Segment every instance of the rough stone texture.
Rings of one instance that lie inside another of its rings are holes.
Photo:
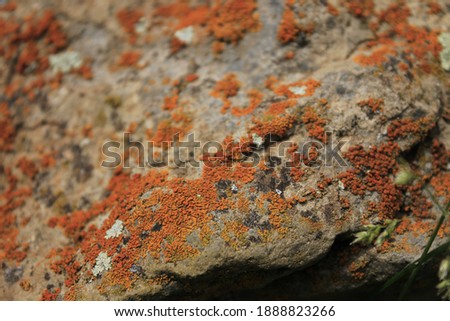
[[[326,1],[256,1],[258,26],[245,31],[237,40],[224,39],[222,53],[212,50],[219,39],[203,25],[194,25],[194,41],[181,48],[174,47],[174,35],[182,18],[161,16],[159,1],[131,1],[126,7],[140,11],[149,28],[142,34],[126,33],[115,15],[125,6],[122,1],[83,2],[76,5],[69,1],[23,1],[11,12],[0,12],[1,19],[21,19],[31,13],[38,18],[48,8],[53,11],[67,37],[67,44],[57,52],[76,51],[92,71],[92,79],[81,72],[65,74],[59,84],[36,88],[36,97],[27,96],[19,89],[39,74],[34,70],[18,71],[4,53],[0,58],[2,96],[0,101],[12,115],[1,114],[14,129],[12,150],[1,150],[2,231],[8,231],[7,241],[0,244],[0,255],[4,277],[0,281],[0,299],[76,299],[80,300],[244,297],[269,286],[258,298],[313,298],[360,289],[376,284],[418,257],[434,224],[438,209],[430,207],[422,188],[429,180],[443,203],[449,196],[448,151],[449,143],[449,76],[440,66],[437,34],[450,30],[450,8],[440,1],[442,11],[430,13],[426,2],[407,1],[400,8],[411,7],[407,23],[395,9],[389,9],[395,19],[384,19],[382,14],[392,3],[378,0],[374,10],[366,15],[354,10],[358,1],[331,2],[340,13],[335,16]],[[286,142],[302,143],[312,139],[323,139],[322,129],[331,130],[334,140],[347,141],[342,150],[347,159],[347,166],[299,166],[303,173],[299,178],[281,162],[273,168],[241,168],[244,158],[233,159],[235,173],[209,173],[204,164],[199,168],[137,168],[136,159],[131,155],[132,168],[119,171],[101,167],[103,142],[113,139],[120,140],[123,132],[132,131],[134,141],[145,141],[154,136],[165,123],[201,141],[250,140],[253,134],[275,133],[278,141],[270,143],[266,135],[263,148],[253,151],[262,157],[270,148]],[[351,234],[369,223],[379,223],[396,216],[401,222],[393,236],[380,247],[351,245]],[[404,157],[419,175],[414,187],[397,187],[392,183],[401,161],[395,155]],[[282,44],[279,35],[280,20],[292,9],[301,25],[292,41]],[[219,82],[233,73],[241,86],[234,98],[214,95]],[[21,196],[7,194],[9,169],[18,180],[17,186],[31,189],[18,206],[5,206]],[[364,166],[351,156],[356,146],[378,149],[366,156]],[[402,29],[405,25],[422,28],[426,38],[406,39]],[[270,115],[271,104],[284,101],[292,104],[286,110]],[[386,46],[384,55],[373,55],[369,63],[361,63],[361,57]],[[361,171],[346,184],[341,176],[353,167]],[[240,117],[238,107],[250,107],[255,96],[255,109]],[[216,15],[239,12],[223,4]],[[276,121],[288,115],[294,120],[285,128]],[[166,98],[171,97],[179,95],[173,112]],[[448,223],[439,235],[438,243],[444,240],[449,229]],[[47,79],[54,77],[50,67],[40,73]],[[288,88],[297,87],[306,94],[295,96]],[[266,83],[269,76],[279,79],[272,87]],[[381,109],[374,109],[373,102],[382,99]],[[130,52],[139,52],[138,61],[132,61]],[[222,114],[221,109],[229,100],[231,107]],[[259,130],[255,126],[261,119],[266,127]],[[15,251],[25,252],[25,257],[17,258]],[[12,95],[7,89],[18,83]],[[373,29],[372,22],[379,22],[379,29]],[[39,46],[47,46],[38,36]],[[376,42],[375,50],[366,46]],[[199,78],[187,80],[192,73]],[[203,4],[196,0],[190,7]],[[311,80],[319,82],[314,89]]]

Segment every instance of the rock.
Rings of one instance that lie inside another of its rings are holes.
[[[419,257],[440,212],[422,189],[429,182],[440,202],[449,201],[448,73],[440,66],[439,30],[450,29],[448,7],[436,14],[428,12],[425,2],[409,12],[388,1],[377,2],[374,10],[323,2],[288,3],[249,0],[236,7],[236,0],[204,7],[195,1],[180,11],[181,1],[173,6],[118,2],[93,6],[87,3],[72,6],[49,0],[39,2],[37,26],[50,21],[55,27],[30,38],[40,46],[36,53],[27,37],[20,41],[31,49],[17,53],[17,60],[1,55],[6,65],[11,65],[9,80],[1,79],[0,120],[5,134],[0,137],[2,202],[0,257],[6,262],[0,295],[1,299],[99,300],[256,297],[263,298],[321,298],[338,293],[367,291]],[[352,234],[369,224],[381,224],[395,217],[401,222],[383,245],[351,245]],[[63,75],[56,75],[42,62],[44,57],[65,57],[76,51],[78,63]],[[396,174],[405,161],[418,177],[408,184],[395,184]],[[23,1],[15,11],[0,14],[6,21],[23,21],[29,1]],[[442,244],[450,227],[447,221],[434,245]],[[31,286],[25,291],[18,280],[26,280]],[[185,145],[197,142],[199,146],[190,149]]]

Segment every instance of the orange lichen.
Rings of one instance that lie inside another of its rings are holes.
[[[24,156],[19,159],[17,163],[17,167],[21,170],[24,175],[31,179],[33,179],[36,175],[38,173],[38,169],[35,163],[30,160]]]
[[[269,107],[265,113],[265,115],[269,115],[274,116],[281,115],[285,113],[286,113],[286,109],[293,108],[296,104],[296,100],[294,99],[289,99],[283,101],[272,103]]]
[[[280,23],[278,28],[278,32],[277,36],[279,41],[283,44],[285,44],[295,40],[297,36],[300,31],[299,23],[291,6],[291,1],[287,0],[285,6],[284,12]]]
[[[163,109],[171,111],[177,108],[178,104],[179,97],[178,92],[177,90],[174,90],[171,96],[167,96],[164,98],[164,102]]]
[[[138,63],[142,56],[141,52],[137,51],[127,51],[122,53],[118,60],[117,65],[121,67],[137,67]]]
[[[59,288],[55,288],[57,289],[45,289],[41,296],[40,300],[43,301],[56,301],[58,297],[61,292],[61,289]]]
[[[434,1],[429,1],[427,4],[429,10],[428,11],[429,14],[439,14],[443,12],[443,10],[440,4]]]
[[[359,64],[363,66],[380,66],[384,63],[388,61],[387,55],[395,55],[396,53],[391,47],[387,46],[382,46],[382,47],[378,49],[373,51],[370,55],[367,55],[361,54],[354,57],[354,61]]]
[[[250,90],[248,94],[249,99],[250,101],[247,107],[243,108],[237,107],[233,107],[231,111],[231,113],[235,116],[245,116],[250,114],[253,113],[256,108],[260,105],[263,100],[263,96],[262,93],[256,90]]]
[[[450,200],[450,173],[443,173],[441,174],[436,176],[431,179],[431,184],[433,187],[437,196],[442,197],[443,197],[444,200],[443,204],[447,204]]]
[[[358,106],[363,107],[367,107],[374,113],[382,112],[383,110],[384,103],[384,99],[368,98],[370,99],[360,101],[358,102]]]
[[[342,4],[347,8],[348,12],[357,17],[361,17],[365,18],[370,16],[374,13],[375,5],[373,0],[345,0],[347,1],[342,1]]]
[[[130,44],[136,43],[137,39],[137,34],[135,28],[135,26],[144,15],[141,10],[124,8],[117,12],[116,16],[119,22],[124,30],[128,35],[128,40]]]
[[[430,73],[435,69],[432,67],[438,63],[439,53],[442,48],[437,38],[437,32],[421,27],[410,25],[408,21],[411,12],[404,0],[399,2],[392,4],[386,9],[382,11],[376,16],[377,20],[372,25],[372,29],[376,33],[377,39],[367,44],[367,48],[379,47],[370,55],[358,55],[353,58],[358,63],[365,66],[379,66],[388,61],[388,55],[396,56],[402,58],[396,64],[401,64],[401,70],[405,71],[406,66],[419,67],[423,72]],[[379,28],[384,24],[389,26],[386,28]]]
[[[317,113],[313,108],[308,106],[305,109],[303,114],[301,118],[302,122],[306,125],[306,128],[310,137],[317,139],[323,142],[326,142],[326,135],[325,130],[326,120],[320,117]]]
[[[434,125],[430,118],[426,117],[415,120],[408,118],[395,120],[391,122],[388,128],[388,137],[393,140],[399,138],[409,137],[407,136],[413,135],[421,137],[427,133]]]
[[[186,82],[190,83],[195,81],[200,77],[196,74],[189,74],[185,76],[185,78]]]
[[[298,81],[293,83],[287,84],[283,84],[278,86],[273,90],[275,94],[281,96],[285,96],[289,98],[298,98],[312,96],[317,88],[321,86],[320,82],[313,79],[309,79],[305,81]],[[299,94],[294,92],[292,88],[303,88],[304,92],[303,94]]]
[[[251,31],[257,31],[260,27],[259,17],[255,12],[257,8],[256,1],[252,0],[229,0],[225,1],[219,0],[215,4],[211,11],[211,16],[208,23],[208,27],[213,36],[218,40],[224,42],[230,42],[234,44],[241,40],[246,32]]]
[[[335,16],[339,16],[339,11],[336,7],[329,3],[327,5],[327,10],[331,15]]]
[[[261,137],[265,137],[269,135],[274,135],[280,137],[284,137],[287,133],[293,126],[295,122],[295,117],[289,115],[280,117],[276,117],[274,120],[272,117],[267,117],[261,120],[256,119],[252,122],[255,124],[251,127],[250,132],[255,133]]]
[[[393,182],[389,175],[398,169],[395,158],[398,153],[398,146],[394,143],[389,143],[378,147],[372,147],[367,152],[360,146],[351,147],[344,156],[352,163],[355,168],[340,174],[339,178],[344,184],[345,188],[357,195],[363,195],[366,191],[373,192],[377,192],[380,196],[380,201],[376,204],[372,204],[370,209],[376,211],[381,218],[385,218],[392,217],[400,208],[402,203],[401,192],[397,186]]]
[[[0,151],[10,151],[14,148],[12,144],[15,136],[15,127],[13,122],[11,113],[8,107],[7,103],[0,103],[0,128],[3,128],[0,132]]]
[[[9,168],[5,168],[4,171],[8,184],[8,188],[4,192],[0,194],[0,233],[2,236],[0,239],[0,260],[12,260],[17,262],[21,262],[25,259],[28,246],[25,244],[18,243],[17,239],[19,232],[17,228],[18,224],[14,210],[24,204],[26,199],[31,193],[31,189],[23,187],[21,188],[17,188],[17,180]]]
[[[216,83],[213,90],[210,94],[214,97],[223,100],[222,113],[226,112],[226,110],[230,108],[231,104],[230,97],[236,96],[241,86],[241,85],[236,76],[237,75],[230,73],[232,74],[227,74],[224,78]]]

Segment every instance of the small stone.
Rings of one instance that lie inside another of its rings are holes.
[[[179,30],[175,32],[175,36],[176,38],[184,43],[188,44],[192,43],[194,35],[194,30],[192,26],[190,26]]]

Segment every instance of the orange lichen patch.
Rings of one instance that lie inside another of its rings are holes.
[[[130,44],[136,43],[137,39],[137,34],[135,28],[135,26],[144,15],[142,10],[124,8],[117,12],[116,16],[119,22],[124,30],[128,35],[128,40]]]
[[[290,60],[294,58],[295,56],[295,52],[293,51],[289,51],[285,53],[284,57],[286,60]]]
[[[27,292],[31,291],[33,288],[33,287],[28,279],[22,279],[19,284],[22,289]]]
[[[142,56],[141,52],[137,51],[127,51],[122,53],[118,60],[117,65],[121,67],[137,67],[138,63]]]
[[[363,107],[367,107],[374,113],[382,112],[383,111],[384,103],[384,99],[368,98],[370,99],[360,101],[358,102],[358,106]]]
[[[250,31],[257,31],[260,27],[259,17],[256,12],[257,6],[255,0],[225,0],[227,1],[217,0],[211,11],[211,16],[208,23],[208,28],[217,41],[228,42],[235,44],[242,39],[245,34]]]
[[[56,164],[56,160],[54,154],[55,153],[44,153],[41,158],[40,163],[43,168],[48,168],[52,167]]]
[[[31,179],[33,179],[36,175],[38,173],[38,169],[35,163],[24,156],[20,158],[17,163],[17,167],[21,170],[24,175]]]
[[[405,186],[407,198],[405,201],[404,211],[409,212],[416,217],[424,218],[428,218],[431,216],[430,211],[433,205],[427,198],[424,194],[423,191],[424,182],[420,182],[409,186]]]
[[[246,233],[248,232],[249,228],[239,222],[235,221],[225,221],[224,224],[224,228],[221,233],[221,236],[224,241],[235,249],[237,250],[241,245],[246,243]]]
[[[391,5],[377,15],[377,21],[373,23],[373,31],[376,33],[377,39],[367,45],[367,48],[372,48],[378,45],[378,49],[368,56],[362,55],[355,56],[354,60],[364,66],[379,66],[388,61],[387,55],[395,55],[403,60],[398,62],[402,66],[401,70],[405,71],[407,65],[418,67],[424,72],[429,73],[434,70],[434,65],[438,65],[439,53],[442,48],[437,38],[437,32],[421,27],[417,27],[409,24],[408,19],[410,15],[410,10],[404,1],[400,1]],[[389,28],[380,28],[382,24],[387,24]],[[385,30],[379,33],[378,30]]]
[[[289,98],[295,98],[308,97],[313,95],[316,89],[321,86],[320,82],[313,79],[310,79],[305,81],[298,81],[293,83],[280,85],[274,89],[274,93],[280,96],[285,96]],[[305,93],[297,93],[293,90],[297,88],[302,88]]]
[[[14,210],[24,204],[27,197],[31,196],[31,189],[27,188],[17,188],[17,180],[8,167],[3,170],[8,182],[8,187],[4,192],[0,194],[0,235],[2,236],[0,239],[0,260],[12,260],[18,262],[23,261],[26,257],[26,252],[28,248],[27,244],[18,244],[17,237],[19,233],[18,224]]]
[[[84,78],[84,79],[89,80],[93,79],[93,73],[90,65],[85,64],[80,67],[76,69],[72,70],[72,73],[79,75]]]
[[[357,17],[361,17],[365,18],[370,16],[374,13],[375,5],[373,0],[350,0],[346,1],[342,1],[342,3],[347,9],[349,13]]]
[[[40,300],[43,301],[56,301],[58,297],[61,292],[61,289],[59,288],[55,288],[57,289],[50,289],[52,290],[46,289],[44,290],[41,296]]]
[[[327,10],[331,15],[335,16],[339,16],[339,11],[336,7],[329,3],[327,5]]]
[[[181,29],[190,26],[201,25],[205,25],[208,20],[210,7],[202,5],[193,7],[190,7],[188,3],[184,1],[179,1],[172,4],[168,5],[161,6],[155,9],[154,15],[168,18],[171,17],[178,19],[178,23],[175,29]]]
[[[290,99],[282,101],[273,103],[269,106],[269,107],[265,113],[265,115],[278,116],[286,113],[286,109],[293,108],[296,104],[296,100],[294,99]]]
[[[446,150],[445,144],[441,143],[440,143],[438,139],[434,139],[432,143],[431,152],[433,156],[433,174],[437,175],[438,174],[442,171],[446,171],[447,170],[447,166],[450,160],[450,152]]]
[[[7,103],[0,103],[0,129],[1,127],[0,136],[0,151],[11,151],[13,148],[13,143],[15,135],[15,127],[13,121],[12,116],[8,107]]]
[[[426,117],[415,120],[408,118],[396,120],[391,122],[388,128],[388,137],[393,140],[399,138],[409,137],[407,136],[413,135],[421,137],[427,133],[434,125],[431,119]]]
[[[276,77],[272,75],[270,77],[269,75],[265,81],[265,86],[266,88],[271,90],[274,91],[276,87],[275,86],[279,81],[280,80]]]
[[[70,287],[74,285],[78,281],[79,277],[78,273],[81,269],[81,265],[76,259],[77,250],[72,247],[66,247],[68,248],[59,249],[51,253],[50,257],[55,258],[55,257],[59,258],[55,260],[50,264],[50,268],[57,274],[65,273],[66,277],[65,283],[66,287]]]
[[[213,97],[220,98],[222,99],[231,97],[236,96],[241,86],[240,82],[237,79],[236,75],[234,74],[227,74],[224,78],[224,79],[217,82],[211,94]]]
[[[172,120],[164,120],[159,123],[155,133],[150,139],[157,146],[163,146],[167,144],[166,146],[170,146],[173,141],[175,136],[179,135],[180,138],[185,135],[187,131],[185,127],[174,124]]]
[[[215,85],[214,89],[209,93],[214,97],[222,100],[223,104],[221,112],[223,113],[230,108],[231,104],[230,97],[236,96],[241,86],[241,85],[237,78],[235,74],[227,74],[223,80],[218,81]]]
[[[205,163],[205,167],[203,171],[203,176],[205,179],[215,183],[219,182],[221,180],[232,180],[238,183],[247,184],[253,181],[256,170],[255,168],[250,166],[246,166],[240,163],[236,163],[235,165],[225,164],[220,163],[216,161],[212,162],[212,158],[210,157]]]
[[[199,77],[197,74],[189,74],[185,76],[185,81],[189,83],[196,81]]]
[[[398,25],[402,23],[406,23],[411,13],[409,8],[404,1],[400,1],[397,3],[393,3],[386,9],[380,12],[378,19],[380,23],[386,23],[393,26]]]
[[[344,186],[357,195],[362,195],[365,191],[376,192],[380,195],[380,201],[376,204],[372,204],[371,210],[378,212],[380,218],[388,218],[393,216],[400,208],[402,204],[402,194],[399,188],[395,185],[390,177],[397,169],[397,164],[395,158],[398,154],[398,146],[394,143],[388,143],[378,147],[372,147],[367,152],[360,146],[351,147],[344,156],[352,163],[355,168],[339,175],[340,180],[344,183]]]
[[[436,192],[437,196],[445,198],[444,199],[444,204],[448,203],[450,200],[450,173],[443,173],[441,174],[436,176],[431,179],[431,184]]]
[[[4,20],[0,18],[0,30],[1,39],[0,46],[4,50],[0,50],[0,54],[9,62],[15,62],[15,71],[21,73],[32,70],[37,72],[41,72],[48,68],[48,59],[46,55],[54,53],[64,48],[67,44],[66,36],[62,31],[59,23],[51,10],[46,10],[40,19],[29,19],[24,22],[12,20]]]
[[[17,7],[17,4],[14,2],[10,2],[0,5],[0,11],[11,12],[15,11]]]
[[[429,14],[439,14],[443,12],[443,10],[440,4],[434,1],[431,1],[427,3],[427,5],[429,10],[428,11]]]
[[[285,44],[295,40],[300,30],[299,22],[296,16],[292,7],[292,1],[287,0],[285,6],[284,12],[278,28],[277,36],[279,41],[283,44]]]
[[[250,90],[248,94],[249,99],[250,101],[248,106],[244,108],[237,107],[233,107],[231,111],[231,113],[235,116],[245,116],[250,114],[253,113],[256,108],[262,103],[263,99],[263,94],[260,92],[256,90]]]
[[[174,90],[171,96],[166,96],[164,99],[163,109],[171,111],[177,108],[178,104],[179,97],[178,92],[177,90]]]
[[[274,117],[266,117],[261,120],[257,119],[253,120],[254,125],[250,128],[250,132],[258,135],[264,138],[270,135],[275,135],[279,137],[284,137],[290,129],[294,126],[295,122],[295,117],[289,115],[285,115],[287,116],[272,118]]]
[[[354,61],[359,64],[363,66],[380,66],[384,63],[388,61],[388,59],[387,55],[393,55],[393,56],[397,53],[391,47],[387,46],[382,46],[382,47],[378,49],[373,51],[370,55],[367,55],[361,54],[354,57]]]
[[[306,128],[310,137],[317,139],[325,143],[327,138],[325,131],[326,120],[320,117],[317,113],[312,107],[308,106],[305,109],[303,114],[301,118],[302,122],[306,125]]]

